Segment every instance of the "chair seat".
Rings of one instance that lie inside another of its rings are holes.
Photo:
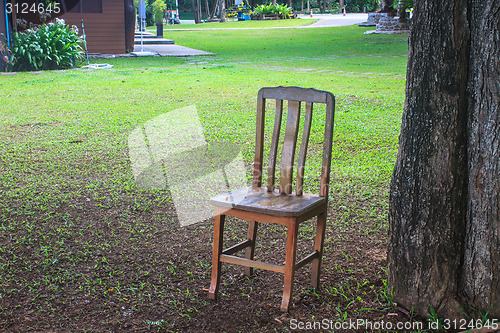
[[[326,203],[325,198],[317,195],[309,194],[304,194],[300,196],[293,194],[288,195],[277,192],[268,192],[266,187],[248,187],[234,191],[225,193],[211,198],[210,203],[216,206],[231,209],[237,209],[247,211],[267,214],[284,217],[295,217],[300,216]]]

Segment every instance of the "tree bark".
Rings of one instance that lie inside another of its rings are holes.
[[[500,106],[500,85],[499,81],[500,55],[500,1],[496,0],[488,1],[474,0],[471,15],[471,46],[469,84],[468,96],[471,96],[469,103],[468,174],[469,172],[466,246],[464,258],[464,267],[461,284],[468,303],[476,309],[491,310],[490,315],[500,319]]]
[[[381,12],[391,12],[395,10],[392,8],[394,1],[395,0],[382,0],[381,5]]]
[[[388,261],[389,265],[389,285],[393,288],[395,302],[423,316],[432,308],[442,317],[452,319],[464,319],[463,310],[476,309],[469,314],[475,316],[489,312],[490,317],[500,318],[500,70],[500,0],[422,0],[415,3],[413,20],[410,36],[405,105],[402,122],[399,151],[392,179],[390,192]]]
[[[226,22],[226,13],[225,0],[219,0],[219,18],[220,22]]]
[[[403,1],[399,0],[397,10],[397,16],[399,17],[399,21],[402,22],[406,22],[407,20],[407,16],[406,9],[407,9],[406,5]]]
[[[467,0],[448,0],[444,1],[424,0],[416,2],[410,38],[405,107],[402,122],[399,152],[392,179],[390,195],[389,229],[390,241],[388,254],[389,266],[389,284],[394,289],[395,301],[408,309],[413,308],[416,313],[427,314],[430,304],[438,313],[448,317],[456,315],[458,308],[458,283],[456,278],[460,268],[464,236],[466,206],[465,197],[467,160],[466,147],[466,120],[467,102],[465,97],[468,68],[468,39],[469,31],[467,23]]]
[[[200,22],[202,22],[202,3],[201,1],[203,0],[197,0],[197,13],[199,21]]]
[[[124,12],[125,22],[125,49],[127,53],[133,52],[134,50],[135,23],[136,18],[136,14],[133,0],[124,0],[124,8],[125,14]]]
[[[205,6],[206,8],[207,20],[211,19],[210,18],[210,11],[209,4],[208,0],[205,0]]]
[[[201,23],[201,13],[200,4],[200,0],[192,0],[192,7],[194,16],[194,20],[196,24]]]
[[[446,0],[440,1],[422,0],[415,3],[413,20],[410,36],[405,107],[402,120],[399,151],[391,183],[389,217],[389,284],[393,289],[395,302],[423,316],[432,308],[442,317],[452,319],[464,319],[463,311],[475,309],[468,314],[476,317],[481,313],[488,313],[493,318],[500,318],[500,50],[500,0]]]

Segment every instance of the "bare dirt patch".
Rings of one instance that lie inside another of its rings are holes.
[[[77,197],[69,202],[62,202],[47,211],[32,211],[30,215],[3,212],[3,227],[0,237],[2,276],[0,302],[0,330],[13,332],[22,331],[49,331],[53,332],[80,331],[98,332],[109,331],[248,332],[288,331],[294,321],[311,322],[320,320],[342,321],[359,319],[380,320],[410,320],[402,313],[397,313],[386,297],[385,249],[386,237],[384,228],[368,234],[370,220],[363,219],[365,225],[346,229],[336,223],[339,213],[334,207],[330,207],[323,265],[321,290],[311,290],[308,265],[297,273],[291,312],[283,315],[279,310],[282,288],[282,274],[256,270],[254,278],[243,277],[241,267],[224,265],[219,302],[210,301],[207,296],[210,278],[212,235],[212,220],[182,228],[178,226],[173,205],[159,195],[140,193],[125,194],[118,200],[106,201],[107,193],[103,191]],[[256,257],[281,264],[284,259],[284,230],[279,226],[262,225]],[[226,239],[230,244],[246,233],[246,223],[229,218]],[[314,222],[302,225],[299,253],[305,253],[312,245]],[[360,205],[355,199],[345,197],[346,205]],[[349,218],[354,226],[362,219],[354,215]]]

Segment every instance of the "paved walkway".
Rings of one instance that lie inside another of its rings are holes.
[[[349,13],[344,16],[341,14],[321,14],[313,15],[313,19],[317,19],[319,20],[311,25],[301,27],[304,28],[312,28],[331,27],[335,27],[352,25],[361,23],[366,22],[368,18],[368,14],[364,13]],[[310,18],[310,15],[299,15],[300,19]]]
[[[316,28],[346,26],[367,22],[368,14],[364,13],[351,13],[346,15],[338,14],[313,14],[312,19],[310,15],[298,15],[299,19],[309,19],[316,20],[318,21],[310,25],[289,27],[256,27],[234,28],[203,28],[185,29],[181,28],[169,29],[164,29],[165,32],[172,31],[205,31],[222,30],[220,31],[229,30],[257,30],[288,29]],[[180,21],[185,22],[194,23],[194,21]]]
[[[149,52],[155,53],[157,55],[164,56],[181,57],[185,56],[206,55],[214,55],[211,53],[182,46],[173,44],[169,44],[163,45],[159,45],[144,45],[144,51]],[[134,52],[141,52],[141,45],[135,45]]]

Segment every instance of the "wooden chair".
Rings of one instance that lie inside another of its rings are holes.
[[[256,147],[254,163],[252,187],[222,194],[211,199],[211,203],[215,205],[214,241],[211,280],[209,295],[210,299],[216,299],[219,287],[222,262],[245,266],[245,275],[252,275],[252,268],[257,268],[284,273],[284,289],[281,310],[285,312],[289,310],[293,289],[295,271],[312,261],[312,275],[311,282],[314,288],[318,288],[326,222],[334,115],[334,95],[329,92],[297,87],[277,87],[275,88],[262,88],[258,93]],[[321,177],[319,195],[303,193],[304,169],[312,118],[313,106],[316,102],[326,104],[326,113]],[[287,226],[286,257],[284,266],[253,260],[258,223],[275,223]],[[275,119],[268,168],[267,187],[261,187],[265,114],[266,99],[276,99]],[[317,216],[317,225],[313,252],[296,263],[296,249],[299,223]],[[223,230],[226,215],[232,216],[249,221],[247,240],[223,250]],[[288,111],[282,151],[279,185],[279,190],[275,191],[275,170],[284,100],[288,100]],[[294,158],[299,126],[302,101],[305,102],[305,114],[302,139],[298,159],[295,193],[292,191]],[[239,250],[245,250],[245,257],[233,256]]]

